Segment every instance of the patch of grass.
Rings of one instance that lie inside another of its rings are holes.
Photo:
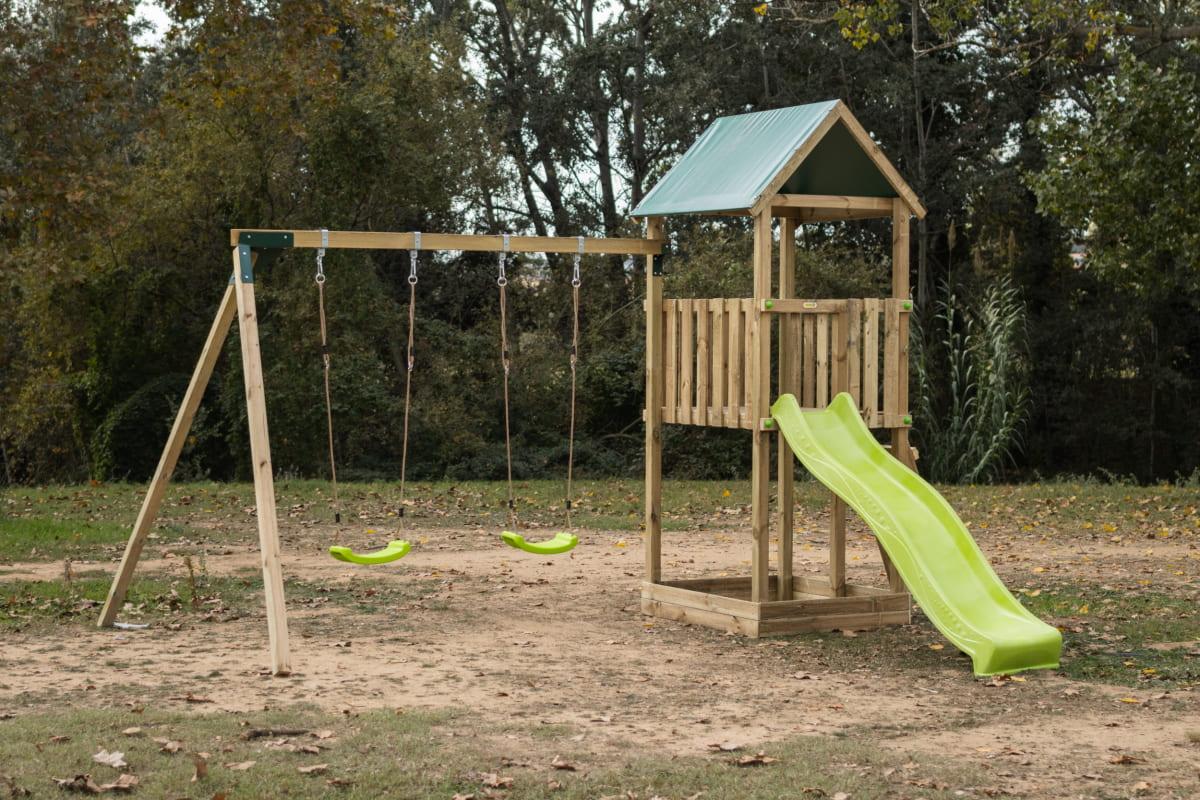
[[[215,576],[194,572],[191,577],[170,577],[159,574],[141,575],[131,585],[120,620],[130,622],[177,622],[187,619],[222,622],[260,611],[263,593],[261,576]],[[34,625],[71,623],[92,625],[107,595],[111,578],[105,574],[88,573],[89,577],[78,577],[68,583],[63,579],[47,581],[10,580],[0,582],[0,629],[24,629]],[[420,602],[438,589],[437,579],[411,579],[389,582],[368,579],[347,583],[330,583],[289,580],[284,583],[289,604],[317,608],[328,605],[362,614],[373,614],[405,604]],[[422,607],[438,610],[438,601],[433,600]]]
[[[128,529],[112,522],[35,518],[1,517],[0,522],[0,561],[50,561],[70,557],[93,557],[101,546],[122,544],[128,536]]]
[[[355,716],[329,715],[306,707],[258,713],[189,715],[149,710],[137,715],[127,710],[58,711],[0,721],[0,763],[10,785],[48,796],[55,792],[52,780],[89,772],[98,784],[116,779],[118,771],[91,760],[99,748],[123,752],[129,771],[139,777],[139,796],[204,798],[313,797],[373,798],[397,797],[445,800],[457,793],[482,797],[497,789],[511,800],[559,798],[563,800],[616,796],[683,798],[702,792],[706,800],[750,800],[799,796],[830,797],[843,791],[857,800],[871,800],[914,792],[930,800],[942,800],[967,787],[986,787],[990,796],[1005,797],[1001,787],[974,766],[922,759],[919,765],[894,768],[915,760],[905,754],[885,754],[869,744],[811,736],[768,746],[765,752],[777,761],[766,766],[738,767],[731,764],[741,753],[679,758],[664,756],[596,763],[583,754],[561,753],[561,759],[577,766],[579,771],[555,770],[549,765],[556,751],[552,745],[509,740],[449,715],[376,711]],[[243,738],[253,729],[326,731],[333,735],[321,740],[307,734]],[[206,753],[207,775],[193,783],[196,753]],[[155,739],[181,742],[182,751],[168,754]],[[325,770],[303,775],[299,768],[326,764]],[[318,754],[298,751],[299,745],[322,747]],[[132,726],[141,730],[134,736],[121,733]],[[452,736],[469,728],[473,737]]]
[[[1057,623],[1064,631],[1063,673],[1070,678],[1132,686],[1168,688],[1200,684],[1200,618],[1195,611],[1197,597],[1181,597],[1138,589],[1120,589],[1100,587],[1060,587],[1020,592],[1021,600],[1032,612],[1043,618]],[[1166,643],[1184,643],[1181,647],[1163,648]]]

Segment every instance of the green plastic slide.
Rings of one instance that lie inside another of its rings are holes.
[[[802,412],[794,396],[785,393],[772,407],[773,418],[798,458],[818,480],[848,503],[873,531],[916,600],[933,624],[958,648],[972,658],[975,675],[1007,674],[1025,670],[1058,667],[1062,645],[1061,632],[1030,614],[1004,586],[951,506],[932,486],[897,460],[875,440],[848,394],[842,393],[823,411]]]
[[[355,553],[350,548],[342,546],[331,546],[329,550],[331,557],[344,562],[363,565],[374,565],[388,563],[402,558],[410,552],[411,546],[408,541],[400,540],[392,540],[383,549],[369,553]]]
[[[509,531],[503,531],[501,537],[509,546],[530,553],[542,555],[560,554],[572,550],[578,543],[578,539],[574,534],[559,532],[553,537],[543,542],[528,542],[519,534]]]

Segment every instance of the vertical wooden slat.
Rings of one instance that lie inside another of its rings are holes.
[[[864,419],[869,426],[878,427],[879,399],[879,343],[880,301],[874,297],[864,300],[863,347],[863,397],[861,407]]]
[[[853,299],[848,302],[846,315],[848,328],[846,333],[847,351],[847,385],[846,389],[854,401],[857,408],[862,409],[862,369],[861,346],[862,320],[862,300]]]
[[[646,310],[646,391],[645,455],[644,550],[645,580],[657,584],[661,579],[661,497],[662,435],[664,392],[663,313],[662,276],[654,274],[654,256],[646,256],[645,267],[647,297]],[[661,239],[663,231],[661,218],[649,217],[646,224],[646,238],[652,240]],[[666,319],[673,319],[673,308]]]
[[[793,576],[794,471],[793,454],[783,436],[777,436],[778,552],[778,600],[790,600],[792,596]],[[785,218],[780,221],[780,239],[778,293],[780,298],[791,299],[795,293],[795,219]],[[778,381],[777,394],[791,392],[794,379],[796,342],[795,327],[791,324],[796,315],[788,314],[779,318]]]
[[[110,627],[121,609],[143,547],[156,519],[172,475],[187,438],[196,413],[237,312],[237,305],[233,286],[229,285],[226,289],[183,398],[157,467],[142,504],[98,621],[99,627]]]
[[[759,429],[758,420],[769,415],[770,367],[771,355],[770,316],[758,306],[770,297],[772,272],[772,219],[768,210],[760,213],[754,220],[753,298],[755,307],[750,311],[753,350],[750,355],[751,396],[749,414],[752,427],[752,455],[751,496],[752,514],[751,601],[762,603],[769,600],[770,524],[769,509],[770,471],[770,444],[774,434]]]
[[[817,320],[815,315],[806,313],[803,317],[803,332],[802,385],[801,389],[802,407],[807,408],[816,407],[816,371],[817,347],[816,334]]]
[[[829,333],[829,314],[822,313],[814,315],[816,320],[816,373],[815,404],[816,408],[825,408],[829,402],[829,356],[830,352]]]
[[[899,371],[900,351],[899,320],[899,300],[889,299],[884,303],[884,363],[883,386],[883,406],[884,424],[888,426],[899,412],[899,399],[898,384],[900,377]]]
[[[726,344],[726,319],[727,315],[725,301],[721,299],[710,300],[711,326],[711,364],[709,425],[727,426],[728,422],[725,412],[725,400],[727,385],[725,358]]]
[[[680,340],[679,368],[680,374],[678,405],[678,421],[683,424],[691,424],[694,401],[694,378],[695,356],[694,323],[695,316],[693,300],[679,300],[681,315],[679,336]]]
[[[725,304],[727,315],[726,325],[728,366],[727,373],[727,391],[726,395],[727,411],[726,426],[731,427],[740,427],[740,409],[742,402],[743,375],[745,367],[745,351],[743,339],[743,325],[741,313],[741,301],[736,299],[726,299]]]
[[[847,319],[849,304],[845,310],[831,315],[830,323],[831,327],[831,396],[847,391],[849,379],[847,372],[848,358],[847,354],[848,346],[846,339],[849,327]]]
[[[663,421],[669,423],[677,423],[677,404],[679,375],[678,364],[678,310],[677,301],[667,299],[663,304],[665,334],[662,376],[664,387],[664,402]]]
[[[696,390],[696,402],[692,420],[693,424],[708,425],[709,392],[711,361],[709,344],[710,324],[709,300],[698,300],[693,303],[696,310],[696,333],[697,337],[695,378]]]
[[[753,393],[753,365],[757,351],[758,344],[754,336],[755,322],[754,300],[744,299],[740,301],[741,307],[741,317],[743,325],[744,356],[742,384],[743,388],[740,417],[744,428],[753,429],[757,421],[753,419],[752,397]]]

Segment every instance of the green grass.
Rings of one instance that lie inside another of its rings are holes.
[[[220,620],[260,613],[263,592],[261,575],[255,573],[242,576],[212,576],[205,574],[198,567],[193,577],[167,577],[160,574],[140,575],[131,585],[120,620],[130,622],[178,622],[185,619]],[[106,574],[93,571],[76,576],[68,583],[65,578],[44,581],[0,580],[0,629],[23,630],[34,626],[56,624],[93,624],[109,588],[110,579]],[[414,602],[437,590],[437,579],[408,579],[390,582],[363,578],[352,582],[314,582],[294,579],[285,581],[285,590],[290,604],[310,608],[328,606],[363,614],[378,613],[401,604]],[[434,600],[424,606],[435,611],[446,606]]]
[[[2,517],[0,521],[0,562],[11,561],[45,561],[66,558],[92,557],[97,550],[107,546],[123,544],[128,535],[128,528],[112,522],[105,522],[31,518]]]
[[[512,783],[492,796],[573,800],[611,796],[682,798],[702,792],[705,800],[755,800],[785,797],[829,797],[844,791],[856,800],[893,797],[914,792],[929,800],[955,797],[954,791],[969,787],[997,789],[987,774],[971,766],[922,758],[920,765],[894,769],[914,759],[903,753],[884,754],[870,745],[832,738],[810,737],[765,746],[766,755],[779,760],[767,766],[735,767],[730,762],[742,753],[646,758],[635,751],[605,758],[572,752],[572,743],[548,738],[515,742],[495,735],[464,715],[401,713],[383,710],[352,716],[326,714],[306,707],[249,714],[182,714],[151,710],[59,710],[22,715],[0,722],[0,766],[0,788],[19,787],[39,796],[59,796],[52,780],[90,772],[97,784],[114,780],[120,773],[91,759],[100,748],[123,752],[129,771],[139,777],[137,796],[184,798],[339,797],[348,798],[402,797],[447,800],[457,794],[487,797],[488,783]],[[330,732],[329,739],[303,734],[286,737],[286,745],[320,745],[321,753],[292,752],[268,745],[284,737],[243,738],[248,730],[269,728]],[[194,782],[194,753],[207,753],[207,776]],[[155,738],[181,742],[183,749],[175,754],[164,753]],[[555,770],[549,765],[555,755],[579,768],[575,771]],[[325,772],[305,775],[299,767],[327,764]],[[242,771],[225,767],[250,761],[256,762]],[[121,733],[133,727],[140,729],[134,736]]]
[[[1043,618],[1056,621],[1064,628],[1064,655],[1061,672],[1073,679],[1133,686],[1170,688],[1200,684],[1200,616],[1196,612],[1197,596],[1183,597],[1142,590],[1068,587],[1059,586],[1038,592],[1021,592],[1021,599],[1030,610]],[[1185,643],[1182,647],[1167,649],[1151,646],[1166,643]]]

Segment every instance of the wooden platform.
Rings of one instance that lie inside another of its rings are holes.
[[[827,581],[795,577],[792,598],[761,603],[750,601],[751,579],[747,577],[705,578],[642,583],[641,604],[643,614],[700,625],[755,638],[767,636],[842,629],[869,629],[895,624],[908,624],[911,620],[911,601],[908,592],[893,592],[887,589],[850,584],[845,585],[845,596],[833,597]],[[771,575],[770,580],[770,596],[779,597],[778,577]]]

